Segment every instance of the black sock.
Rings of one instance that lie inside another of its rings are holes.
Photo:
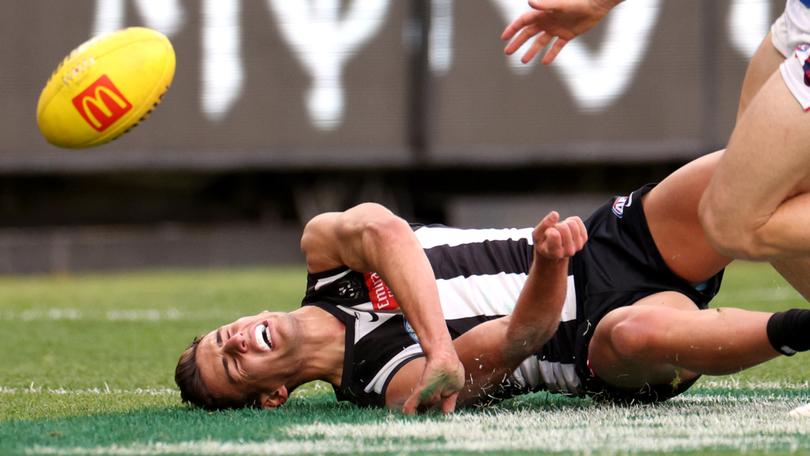
[[[771,316],[767,324],[767,335],[770,342],[774,349],[780,353],[787,356],[791,356],[796,353],[810,350],[810,310],[802,309],[791,309],[791,310],[776,313]]]

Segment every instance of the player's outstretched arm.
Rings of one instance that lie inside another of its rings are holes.
[[[558,326],[567,286],[568,259],[581,249],[587,240],[587,232],[583,223],[578,217],[572,217],[560,222],[558,213],[552,212],[539,223],[533,233],[535,255],[525,284],[512,315],[480,324],[455,340],[454,344],[466,371],[466,385],[459,397],[459,404],[470,404],[479,402],[500,385],[505,376],[510,375],[521,362],[538,351],[542,345],[552,337]],[[403,367],[391,381],[386,392],[386,402],[389,407],[397,407],[406,400],[417,381],[425,361],[421,359],[415,359]]]
[[[537,37],[521,59],[523,63],[528,63],[555,38],[557,39],[546,52],[541,61],[544,65],[551,63],[569,41],[591,29],[614,7],[623,0],[529,0],[529,4],[533,9],[524,13],[507,26],[500,39],[510,41],[505,48],[505,54],[511,55],[533,37]]]
[[[377,272],[392,290],[406,317],[416,332],[426,356],[426,363],[412,392],[403,404],[403,412],[412,413],[418,409],[437,407],[448,413],[455,409],[457,396],[464,383],[464,373],[446,326],[432,269],[421,245],[407,222],[379,204],[365,203],[343,212],[321,214],[307,224],[301,243],[310,273],[346,266],[357,271]]]

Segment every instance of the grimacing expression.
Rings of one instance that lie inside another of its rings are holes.
[[[291,317],[287,313],[273,312],[263,312],[253,316],[244,317],[215,329],[203,337],[197,349],[196,362],[203,382],[214,396],[238,400],[258,394],[261,407],[274,407],[282,404],[286,398],[286,382],[295,370],[295,364],[290,354],[294,344],[294,325]],[[268,398],[280,392],[284,394],[280,403],[267,402]]]

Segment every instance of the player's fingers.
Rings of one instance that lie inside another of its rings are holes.
[[[532,24],[535,16],[536,16],[538,12],[530,11],[522,14],[514,20],[506,27],[502,33],[501,38],[503,40],[508,40],[515,36],[519,31]]]
[[[457,392],[443,399],[441,408],[443,413],[451,413],[455,411],[456,406],[459,393]]]
[[[402,412],[408,415],[412,415],[415,414],[420,402],[420,390],[415,390],[411,395],[406,401],[403,405]]]
[[[516,51],[524,45],[528,40],[539,32],[538,28],[532,25],[528,25],[521,30],[506,46],[505,51],[509,56]]]
[[[587,228],[585,226],[583,221],[579,217],[575,217],[575,224],[578,234],[578,249],[582,249],[586,242],[587,242],[588,238]]]
[[[575,252],[579,252],[584,246],[586,241],[586,237],[581,225],[581,221],[578,217],[571,220],[570,225],[572,236],[572,246]]]
[[[547,11],[556,9],[560,6],[559,2],[555,0],[529,0],[528,3],[530,7],[536,10],[543,11]]]
[[[571,232],[572,238],[571,242],[576,250],[580,250],[586,239],[584,236],[584,226],[582,223],[580,217],[573,216],[565,219],[564,223],[568,225]]]
[[[522,57],[521,60],[523,63],[527,63],[534,59],[535,56],[545,47],[548,42],[548,33],[542,30],[537,36],[530,47],[527,51]]]
[[[525,25],[523,21],[524,14],[520,16],[509,24],[507,26],[502,33],[501,38],[504,41],[512,39],[518,31],[520,31]]]
[[[523,63],[528,63],[541,50],[546,47],[553,37],[548,32],[542,31],[537,37],[530,51],[533,51],[533,53],[530,57],[527,53],[522,59]]]
[[[556,40],[548,50],[544,56],[541,62],[542,64],[547,65],[553,62],[553,61],[568,42],[568,40],[558,37]]]
[[[557,228],[560,233],[561,239],[561,245],[564,256],[572,256],[576,253],[575,246],[573,240],[573,236],[571,228],[568,223],[557,224]]]
[[[559,220],[559,214],[555,211],[551,211],[542,219],[535,228],[533,232],[533,238],[536,243],[542,241],[542,237],[546,230],[551,227],[555,226]]]
[[[562,257],[563,249],[562,238],[557,226],[554,226],[546,229],[544,233],[545,238],[541,247],[541,253],[548,258],[553,258],[558,259]]]

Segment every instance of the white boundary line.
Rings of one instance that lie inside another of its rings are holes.
[[[810,392],[810,384],[808,381],[797,383],[785,381],[745,381],[737,379],[732,376],[720,378],[713,378],[711,379],[704,377],[688,391],[693,391],[705,388],[744,389],[766,389],[781,390],[800,391],[802,390]]]
[[[124,395],[147,396],[178,395],[179,389],[168,387],[142,388],[127,389],[111,388],[107,385],[102,387],[70,389],[62,388],[47,388],[32,384],[28,387],[22,388],[14,387],[0,386],[0,395],[28,394],[75,395]]]
[[[54,321],[75,321],[79,320],[94,321],[161,321],[194,320],[213,318],[222,318],[223,312],[201,312],[182,311],[175,308],[161,309],[115,309],[105,310],[101,309],[53,308],[42,308],[44,309],[10,310],[0,310],[0,321],[39,321],[43,320]]]
[[[49,394],[62,395],[115,394],[138,395],[170,395],[179,394],[179,390],[175,387],[155,387],[124,389],[112,388],[108,384],[98,387],[76,388],[47,387],[33,383],[26,387],[4,386],[0,384],[0,394]],[[702,380],[684,395],[674,398],[675,401],[690,398],[719,397],[725,401],[726,397],[701,393],[701,389],[733,389],[801,391],[807,391],[810,396],[810,382],[795,383],[783,381],[757,382],[751,381],[740,381],[729,377],[729,379],[707,380]],[[315,383],[315,390],[325,389],[322,385]]]

